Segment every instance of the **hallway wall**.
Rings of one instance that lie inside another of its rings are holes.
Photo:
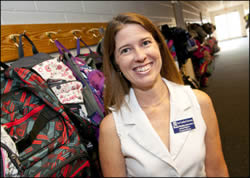
[[[115,15],[122,12],[130,11],[140,13],[147,16],[152,20],[156,22],[175,23],[174,16],[173,8],[171,2],[169,1],[164,2],[164,6],[160,1],[1,1],[1,18],[2,24],[28,24],[51,23],[65,23],[88,22],[106,22],[110,20]]]

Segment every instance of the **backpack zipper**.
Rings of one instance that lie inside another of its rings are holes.
[[[5,149],[7,153],[9,158],[14,165],[21,174],[23,173],[23,167],[18,157],[8,146],[1,142],[1,147]]]

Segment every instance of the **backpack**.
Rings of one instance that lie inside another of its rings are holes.
[[[57,40],[55,40],[55,44],[57,47],[59,51],[60,55],[59,60],[63,62],[64,64],[70,68],[77,80],[81,82],[83,85],[83,93],[86,103],[86,107],[89,119],[95,129],[97,139],[99,136],[99,125],[101,121],[105,114],[104,111],[103,98],[102,96],[104,84],[104,76],[102,72],[96,69],[91,68],[91,66],[86,65],[86,61],[78,57],[74,57],[67,48],[66,48]]]
[[[99,55],[99,51],[95,52],[91,50],[91,49],[81,38],[77,38],[76,40],[77,44],[77,56],[76,54],[75,58],[79,58],[83,59],[86,63],[86,65],[90,66],[93,70],[94,69],[102,70],[102,58],[100,54]],[[87,47],[89,51],[89,53],[81,54],[80,51],[80,42],[86,46],[84,47]],[[101,50],[99,49],[98,48],[97,46],[97,49],[98,50]]]
[[[214,71],[215,69],[215,60],[213,59],[209,64],[208,62],[207,69],[205,75],[208,77],[210,77]]]
[[[90,85],[90,81],[86,78],[84,77],[82,72],[79,67],[74,61],[71,54],[66,52],[65,54],[64,52],[62,59],[65,64],[71,69],[77,79],[82,82],[84,91],[85,91],[84,96],[86,98],[85,101],[89,102],[89,105],[91,105],[92,112],[88,112],[88,116],[91,120],[91,123],[96,126],[96,134],[97,139],[99,136],[98,132],[99,128],[99,125],[101,121],[104,116],[104,110],[103,101],[101,97],[99,97],[95,89]]]
[[[87,81],[88,80],[90,84],[95,90],[94,92],[98,94],[98,98],[102,98],[100,99],[103,100],[103,92],[102,94],[104,87],[104,75],[102,71],[102,54],[100,50],[101,46],[101,42],[99,42],[99,50],[97,47],[97,52],[93,52],[89,46],[80,38],[77,38],[77,56],[72,58],[74,61],[79,67],[80,71],[84,73],[87,77]],[[87,54],[80,54],[80,42],[81,42],[89,49],[89,53]],[[95,66],[93,67],[84,61],[86,61],[86,58],[91,58],[92,62],[93,60],[95,64]]]
[[[1,163],[0,161],[1,167],[1,177],[19,177],[19,170],[18,170],[20,166],[19,167],[20,162],[18,158],[18,154],[15,143],[14,142],[5,130],[4,127],[1,126]]]
[[[11,66],[14,67],[20,67],[31,68],[35,65],[52,58],[49,54],[45,53],[43,53],[39,52],[34,44],[30,38],[24,33],[19,35],[19,40],[18,51],[19,59],[11,63]],[[24,53],[22,41],[22,37],[25,37],[27,40],[31,45],[33,54],[32,56],[28,56],[24,57]]]
[[[188,50],[188,46],[187,42],[190,37],[190,34],[184,29],[177,27],[173,27],[169,28],[167,24],[166,24],[162,26],[162,31],[161,31],[166,40],[173,40],[173,42],[175,49],[178,62],[180,69],[184,63],[185,64],[187,60],[190,56],[190,54]]]
[[[87,120],[79,120],[73,113],[67,112],[66,114],[66,109],[62,106],[42,78],[35,73],[28,69],[7,67],[1,63],[1,66],[6,68],[3,72],[1,70],[1,125],[5,127],[7,132],[15,142],[19,155],[18,157],[20,161],[19,174],[25,177],[72,177],[77,176],[88,177],[92,176],[93,168],[89,155],[88,150],[92,150],[95,143],[91,144],[88,140],[94,138],[94,133]],[[79,125],[81,125],[81,130],[78,129]]]

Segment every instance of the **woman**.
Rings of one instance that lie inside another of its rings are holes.
[[[103,51],[104,59],[103,63],[105,78],[104,103],[107,115],[100,124],[99,150],[101,166],[104,177],[111,177],[142,176],[152,177],[159,176],[163,177],[190,176],[194,177],[203,176],[228,176],[227,167],[223,156],[218,125],[215,112],[211,101],[208,95],[199,90],[193,90],[189,87],[184,85],[173,59],[165,43],[164,38],[156,26],[154,26],[150,20],[141,15],[133,13],[123,13],[114,18],[108,25],[105,32]]]

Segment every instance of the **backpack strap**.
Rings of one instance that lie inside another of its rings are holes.
[[[57,40],[54,40],[54,42],[56,46],[57,47],[60,54],[63,55],[64,52],[66,52],[70,53],[70,51],[65,47]]]
[[[60,114],[61,113],[56,112],[50,108],[49,107],[45,107],[41,112],[36,120],[32,129],[30,133],[27,135],[21,140],[16,143],[16,146],[19,153],[20,153],[26,149],[26,148],[30,146],[37,136],[39,132],[43,129],[50,120],[52,120]]]
[[[37,49],[34,44],[30,39],[25,33],[23,33],[19,35],[19,43],[18,50],[19,58],[25,57],[24,56],[24,52],[22,42],[22,36],[24,36],[32,46],[32,50],[33,54],[34,55],[39,53]]]
[[[81,42],[89,49],[90,53],[94,53],[93,52],[89,46],[80,38],[78,38],[76,39],[77,43],[77,55],[75,56],[79,56],[80,54],[80,42]]]
[[[1,68],[2,67],[5,69],[9,69],[7,68],[11,67],[6,64],[0,61]]]
[[[105,117],[104,116],[100,108],[97,103],[90,87],[88,83],[84,78],[79,68],[76,63],[71,59],[72,55],[69,53],[64,53],[64,58],[63,62],[70,68],[74,75],[77,79],[78,80],[82,82],[83,86],[83,95],[86,103],[87,111],[89,115],[90,116],[91,116],[96,112],[98,112],[101,117]]]

